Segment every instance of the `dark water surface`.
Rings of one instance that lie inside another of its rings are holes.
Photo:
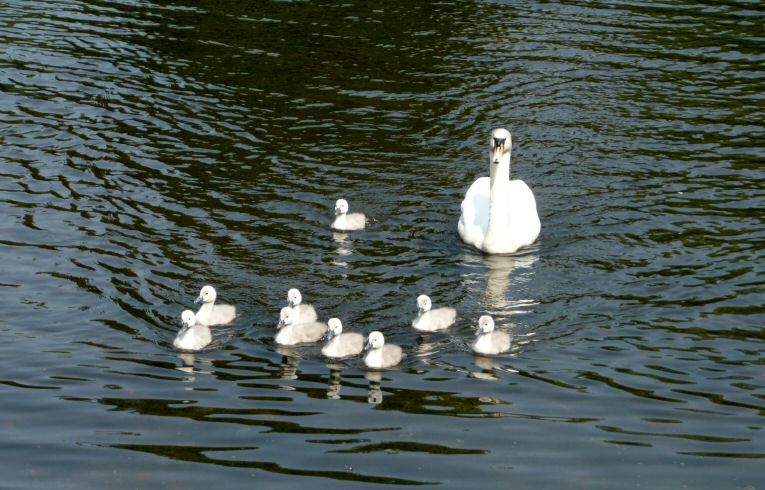
[[[433,484],[455,488],[765,488],[765,8],[758,2],[395,2],[124,1],[0,2],[0,467],[5,488],[282,488],[354,488],[378,485]],[[536,194],[543,229],[538,243],[517,256],[487,258],[462,245],[456,233],[460,201],[471,181],[488,172],[488,133],[501,125],[514,133],[513,170]],[[338,315],[352,331],[380,329],[409,354],[401,369],[369,375],[360,359],[327,365],[316,346],[280,351],[271,338],[288,288],[298,286],[324,319]],[[216,328],[213,348],[196,355],[180,355],[171,348],[180,316],[207,282],[243,313],[232,326]],[[516,339],[512,354],[490,360],[473,356],[468,347],[478,316],[488,312]],[[420,293],[460,310],[459,323],[447,333],[419,336],[409,325]],[[350,235],[333,234],[328,226],[338,196],[375,219],[367,230]]]

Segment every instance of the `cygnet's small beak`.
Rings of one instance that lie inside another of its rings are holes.
[[[371,346],[371,343],[369,341],[365,344],[364,349],[364,351],[366,351],[370,350]]]
[[[476,329],[475,336],[476,337],[480,336],[483,332],[482,333],[482,329],[480,326]]]
[[[281,318],[277,325],[277,329],[280,329],[284,327],[285,325],[285,324],[284,320],[281,320]]]
[[[335,215],[337,215],[341,214],[341,209],[339,207],[335,207],[334,209]]]
[[[195,304],[198,303],[202,302],[203,301],[203,297],[201,295],[197,297],[194,302]]]

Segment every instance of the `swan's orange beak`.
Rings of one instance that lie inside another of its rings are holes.
[[[502,142],[495,142],[493,154],[492,161],[495,164],[499,164],[501,158],[504,153],[504,146],[505,148],[504,141]]]

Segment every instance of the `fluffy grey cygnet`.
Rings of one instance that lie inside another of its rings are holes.
[[[400,346],[392,344],[386,344],[382,333],[378,331],[370,333],[366,347],[368,351],[364,359],[366,366],[372,369],[379,369],[392,367],[398,365],[401,361],[403,357],[403,352]]]
[[[276,343],[282,345],[293,345],[307,343],[312,343],[320,341],[326,333],[328,328],[326,324],[321,322],[295,323],[293,308],[289,307],[283,307],[280,312],[280,320],[278,326],[278,331],[275,337]]]
[[[295,288],[293,288],[288,291],[288,300],[289,306],[293,308],[293,323],[300,323],[315,322],[318,318],[315,310],[313,306],[309,304],[302,304],[302,296],[299,290]]]
[[[332,224],[332,228],[341,231],[347,231],[360,230],[365,228],[366,218],[364,214],[360,213],[348,213],[349,207],[348,202],[344,199],[337,199],[335,206],[335,219]]]
[[[364,347],[364,338],[362,334],[351,332],[343,333],[343,327],[341,321],[337,318],[331,318],[328,322],[328,341],[322,348],[322,354],[331,358],[343,358],[360,354]]]
[[[419,312],[418,317],[414,320],[412,324],[415,329],[422,331],[434,331],[447,328],[455,322],[457,314],[456,309],[449,307],[443,307],[432,310],[432,304],[430,298],[425,295],[420,295],[417,299]]]
[[[203,303],[196,314],[196,321],[207,326],[222,325],[229,323],[236,317],[236,310],[234,306],[223,304],[214,304],[217,297],[216,291],[211,285],[206,285],[201,289],[198,297],[194,303]]]
[[[489,355],[494,355],[503,353],[509,350],[511,345],[511,339],[508,333],[500,331],[495,331],[495,326],[492,317],[488,315],[484,315],[479,318],[478,326],[476,332],[476,339],[471,347],[475,353]]]
[[[182,312],[181,317],[183,326],[177,335],[173,342],[174,347],[187,351],[199,351],[211,343],[212,337],[210,330],[207,325],[197,323],[195,313],[189,309]]]

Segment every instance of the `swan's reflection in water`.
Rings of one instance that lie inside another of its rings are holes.
[[[440,343],[432,341],[438,336],[433,336],[429,333],[419,333],[414,345],[413,353],[415,356],[424,358],[425,363],[430,357],[430,356],[436,352]]]
[[[508,295],[511,285],[517,286],[527,281],[533,273],[532,267],[538,259],[538,254],[533,254],[507,256],[499,255],[488,255],[483,257],[483,261],[486,267],[486,286],[484,294],[484,302],[490,310],[489,315],[501,311],[505,311],[510,308],[515,309],[519,307],[524,307],[536,304],[536,300],[524,299],[509,300]]]
[[[479,369],[479,371],[471,371],[470,376],[480,379],[487,380],[496,381],[500,379],[497,375],[495,371],[497,367],[496,362],[492,359],[484,356],[476,355],[475,358],[475,364]]]
[[[275,351],[282,355],[278,373],[279,377],[284,380],[294,380],[298,379],[297,370],[300,359],[294,350],[291,348],[283,346],[278,346]],[[295,390],[294,387],[287,385],[280,385],[280,388],[286,390]]]
[[[339,232],[333,232],[333,238],[337,245],[336,252],[339,256],[343,257],[347,257],[353,253],[352,245],[352,241],[347,233]],[[347,262],[343,261],[338,259],[333,260],[333,264],[344,267],[348,266]]]
[[[331,399],[336,400],[341,398],[340,393],[342,387],[341,382],[341,371],[344,366],[340,364],[328,362],[326,365],[330,370],[327,390],[326,395],[327,399]]]
[[[203,358],[198,359],[194,353],[184,352],[178,353],[178,357],[181,361],[182,365],[176,367],[177,370],[186,373],[182,380],[184,382],[192,382],[196,380],[196,374],[212,374],[212,371],[208,369],[200,369],[198,365],[206,365],[208,367],[212,367],[212,363],[209,359]]]
[[[498,376],[497,371],[509,373],[517,373],[518,371],[504,365],[500,362],[502,358],[495,358],[479,355],[475,355],[474,360],[476,367],[480,370],[476,371],[470,371],[469,376],[479,379],[492,381],[496,381],[500,379],[500,376]]]
[[[381,389],[382,372],[378,371],[369,371],[364,375],[369,382],[368,403],[375,405],[381,404],[383,400],[383,393]]]

